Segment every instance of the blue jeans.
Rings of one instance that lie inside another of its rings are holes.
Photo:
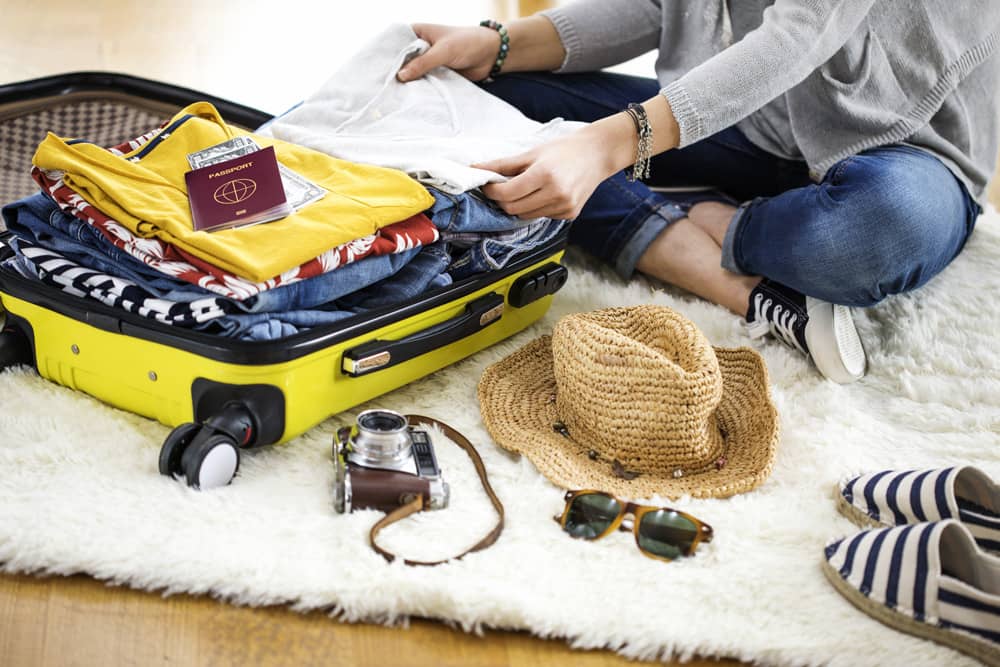
[[[83,267],[131,281],[143,292],[143,298],[162,300],[164,308],[193,327],[221,335],[252,340],[273,340],[316,326],[332,323],[367,310],[386,307],[410,300],[427,291],[449,285],[453,278],[501,268],[512,258],[550,240],[564,225],[560,220],[530,226],[496,208],[493,203],[472,194],[452,195],[432,191],[437,200],[431,212],[443,240],[422,248],[413,248],[394,254],[368,257],[323,274],[272,289],[241,301],[223,297],[202,288],[163,274],[109,243],[95,228],[61,211],[52,200],[40,193],[5,206],[2,211],[8,230],[31,243],[52,250]],[[39,278],[35,267],[20,256],[17,263],[22,273]],[[200,316],[208,302],[215,316],[210,319]],[[522,237],[516,233],[521,229],[533,232]]]
[[[543,219],[529,223],[508,214],[476,189],[459,194],[452,194],[428,185],[427,190],[435,199],[435,203],[428,213],[441,234],[442,241],[446,242],[451,250],[452,261],[447,270],[454,281],[479,273],[500,270],[513,259],[547,243],[562,232],[567,221]]]
[[[428,253],[415,266],[409,266],[421,251],[416,248],[393,254],[367,257],[323,274],[267,290],[243,300],[231,300],[233,312],[274,313],[314,308],[394,277],[404,266],[408,267],[406,285],[442,285],[449,277],[441,275],[447,270],[456,278],[502,268],[513,258],[547,242],[561,230],[563,223],[559,221],[533,227],[497,208],[494,203],[476,192],[455,195],[428,188],[436,201],[428,213],[452,253],[450,267],[439,250]],[[169,276],[135,258],[107,241],[99,231],[90,225],[61,211],[49,197],[39,193],[5,206],[2,212],[8,228],[84,266],[128,279],[170,301],[191,301],[215,295],[202,288]],[[352,302],[365,301],[364,296],[356,296]],[[531,228],[532,234],[513,233]],[[408,288],[395,293],[413,292]]]
[[[129,280],[159,297],[172,301],[190,301],[212,297],[229,304],[226,308],[230,312],[276,313],[313,308],[349,294],[392,276],[417,255],[420,248],[409,249],[400,253],[367,257],[322,274],[267,290],[242,301],[223,297],[190,283],[171,277],[140,261],[112,244],[95,228],[73,216],[64,213],[51,199],[39,193],[5,206],[2,213],[8,229],[33,241],[38,245],[56,251],[80,265]]]
[[[15,232],[7,241],[14,254],[3,265],[30,279],[38,281],[75,296],[88,298],[171,325],[197,329],[210,333],[247,340],[271,340],[292,335],[302,330],[335,322],[372,308],[395,305],[428,290],[450,284],[450,277],[443,270],[450,260],[444,243],[436,243],[418,250],[418,255],[395,275],[343,298],[313,309],[302,309],[273,313],[234,312],[234,301],[212,294],[200,298],[181,301],[167,299],[156,291],[118,276],[83,266],[54,249],[56,244],[36,245],[33,238]]]
[[[186,282],[172,278],[144,264],[111,244],[89,225],[64,213],[47,197],[37,194],[4,207],[3,215],[7,228],[16,235],[12,247],[18,251],[17,238],[50,250],[81,266],[134,283],[142,298],[158,300],[162,309],[170,312],[177,322],[219,335],[252,340],[269,340],[294,334],[303,329],[339,321],[364,309],[403,301],[422,291],[451,282],[444,271],[450,259],[438,243],[425,248],[415,248],[396,254],[369,257],[317,276],[269,290],[243,301],[228,299]],[[21,273],[39,278],[38,269],[22,257],[17,257]],[[138,297],[133,303],[133,312],[142,312]],[[336,299],[352,297],[351,303],[343,305]],[[207,307],[214,314],[210,317],[203,316]]]
[[[169,301],[190,302],[214,296],[210,292],[198,286],[173,278],[150,267],[107,241],[99,231],[90,225],[65,213],[50,199],[40,192],[2,207],[2,215],[7,229],[39,246],[50,249],[85,267],[126,279]]]
[[[981,210],[959,179],[934,155],[904,144],[874,148],[836,163],[818,183],[811,179],[805,162],[777,157],[755,146],[734,126],[693,145],[659,154],[651,161],[651,176],[646,183],[630,183],[620,172],[599,185],[570,229],[570,241],[611,264],[626,279],[648,246],[668,225],[685,216],[692,204],[705,199],[742,203],[730,224],[722,249],[722,266],[736,273],[764,276],[818,299],[860,308],[923,285],[952,261],[962,249]],[[593,121],[655,96],[661,87],[655,80],[603,72],[579,74],[511,73],[483,87],[541,123],[558,116],[570,120]],[[716,192],[682,195],[654,192],[651,187],[682,187],[708,186]]]

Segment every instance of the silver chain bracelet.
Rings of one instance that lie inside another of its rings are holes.
[[[625,175],[630,182],[649,177],[650,173],[650,162],[653,152],[652,129],[645,110],[640,104],[630,103],[625,111],[632,118],[637,132],[638,140],[635,163]]]

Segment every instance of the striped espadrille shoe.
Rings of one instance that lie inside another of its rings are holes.
[[[982,551],[964,525],[952,518],[942,521],[868,530],[831,543],[825,549],[824,572],[837,590],[858,608],[880,621],[899,630],[935,641],[969,654],[991,666],[1000,666],[1000,559]]]
[[[839,508],[843,514],[861,526],[892,526],[954,518],[963,522],[982,548],[993,551],[1000,551],[1000,487],[983,472],[972,466],[960,466],[942,469],[901,471],[884,471],[856,477],[838,485],[837,489]]]

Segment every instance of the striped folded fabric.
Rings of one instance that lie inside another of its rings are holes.
[[[1000,666],[1000,559],[979,549],[965,525],[953,518],[941,521],[867,530],[831,543],[825,548],[824,572],[837,591],[865,613],[898,630],[935,641],[973,656],[988,665]]]
[[[984,472],[974,466],[958,466],[940,469],[900,471],[883,471],[856,477],[838,485],[839,508],[848,518],[862,526],[877,525],[892,526],[954,518],[965,524],[981,548],[1000,552],[1000,487]]]

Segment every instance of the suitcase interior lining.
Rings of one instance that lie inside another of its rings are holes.
[[[115,92],[89,91],[70,93],[12,103],[0,108],[0,203],[6,204],[36,192],[38,188],[30,176],[31,158],[48,131],[63,137],[83,138],[102,146],[112,146],[134,138],[156,127],[177,111],[177,106]]]

